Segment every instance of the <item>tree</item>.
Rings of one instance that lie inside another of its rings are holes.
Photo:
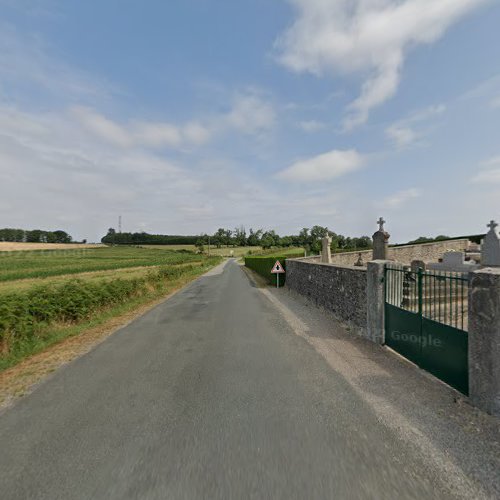
[[[31,231],[27,231],[26,238],[27,242],[33,243],[35,242],[39,242],[40,240],[40,231],[36,230],[29,230]]]
[[[195,245],[199,252],[200,253],[204,253],[204,240],[200,238],[200,239],[196,241]]]
[[[328,228],[316,225],[311,228],[310,232],[309,241],[310,247],[312,251],[317,253],[321,252],[322,248],[322,239],[330,234]]]
[[[269,234],[265,233],[264,234],[261,240],[261,245],[263,249],[271,249],[274,244],[274,240]]]
[[[305,247],[309,245],[309,229],[307,228],[303,228],[300,232],[298,237],[299,243],[300,245]]]
[[[354,244],[356,249],[368,249],[372,248],[373,244],[372,243],[372,239],[368,236],[362,236],[357,238],[353,238]]]
[[[225,230],[224,233],[224,242],[228,248],[231,245],[232,241],[232,231],[230,230]]]
[[[289,247],[293,245],[293,241],[291,237],[290,236],[286,236],[279,239],[279,246],[284,247]]]
[[[246,243],[250,246],[259,246],[263,232],[262,228],[256,231],[252,229],[250,229],[248,238]]]
[[[55,239],[57,243],[71,243],[72,239],[72,238],[69,234],[64,231],[60,230],[56,230],[58,231],[54,231],[54,233]]]
[[[213,240],[214,246],[215,244],[217,248],[221,248],[224,243],[225,245],[226,239],[226,232],[223,228],[219,228],[213,236]]]
[[[233,235],[233,244],[237,246],[246,246],[247,239],[246,236],[246,232],[245,227],[241,226],[237,228],[235,228]]]

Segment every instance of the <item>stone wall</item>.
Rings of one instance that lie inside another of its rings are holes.
[[[337,266],[329,264],[324,264],[305,259],[287,259],[287,273],[286,286],[291,290],[307,297],[318,306],[323,307],[333,313],[337,319],[352,328],[359,334],[366,336],[367,318],[367,273],[366,268],[347,266]]]
[[[389,250],[388,260],[396,261],[409,266],[413,260],[421,260],[425,262],[437,262],[443,255],[446,251],[463,251],[469,248],[469,240],[465,239],[459,239],[457,240],[452,240],[414,245],[407,245],[399,247],[390,247]],[[366,250],[368,251],[340,253],[332,254],[332,263],[337,265],[348,266],[352,266],[358,259],[360,252],[365,265],[372,260],[372,250]]]
[[[354,252],[336,253],[332,254],[331,260],[332,264],[343,266],[353,266],[356,261],[357,263],[359,254],[361,253],[363,261],[365,265],[372,260],[372,250],[368,250],[359,252]]]

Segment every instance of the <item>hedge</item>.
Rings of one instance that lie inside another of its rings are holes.
[[[259,274],[267,280],[269,284],[276,286],[276,276],[270,272],[277,260],[279,260],[286,272],[286,259],[292,256],[274,255],[272,256],[255,256],[245,257],[245,266]],[[279,274],[279,280],[280,286],[284,286],[286,279],[286,274]]]

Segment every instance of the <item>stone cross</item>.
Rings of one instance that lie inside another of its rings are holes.
[[[388,243],[390,235],[384,230],[384,224],[387,222],[381,216],[378,222],[379,226],[379,230],[373,234],[373,260],[388,260]]]
[[[486,235],[482,242],[481,249],[481,265],[489,267],[500,267],[500,238],[496,230],[498,224],[493,220],[486,226],[491,229]]]

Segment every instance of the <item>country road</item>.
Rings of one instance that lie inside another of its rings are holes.
[[[474,480],[456,484],[449,472],[458,462],[438,468],[435,461],[421,453],[381,418],[361,394],[312,345],[294,331],[283,314],[248,278],[235,261],[229,261],[115,334],[87,354],[56,372],[33,392],[0,414],[0,498],[5,499],[199,499],[468,498],[487,497]],[[437,382],[422,379],[431,386]]]

